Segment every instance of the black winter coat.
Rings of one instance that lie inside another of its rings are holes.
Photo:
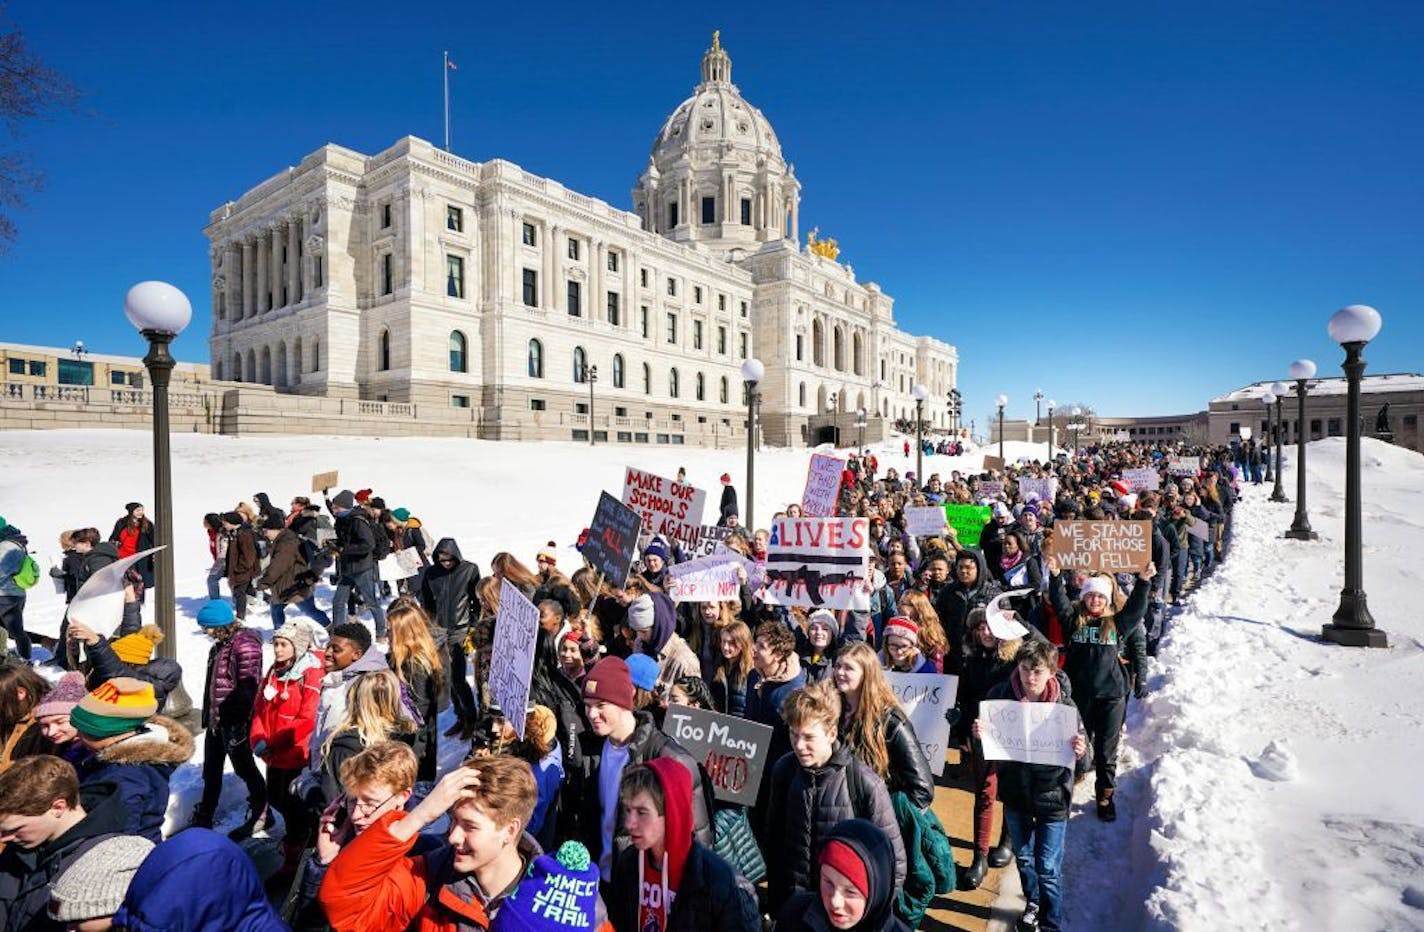
[[[479,610],[477,587],[481,580],[481,572],[476,564],[463,560],[458,546],[453,538],[444,538],[438,542],[432,553],[432,565],[424,572],[419,599],[424,609],[439,626],[447,630],[468,626],[477,619]],[[448,569],[437,561],[441,553],[451,555],[458,562]]]
[[[811,890],[816,879],[814,854],[830,831],[845,819],[862,818],[879,827],[890,838],[894,852],[894,885],[897,889],[904,881],[907,869],[901,834],[886,786],[870,768],[853,756],[843,745],[838,744],[827,763],[816,769],[803,769],[794,753],[787,753],[776,762],[771,775],[766,834],[762,837],[768,872],[768,899],[771,912],[776,913],[791,896],[803,890]],[[859,770],[856,778],[848,775],[850,767]],[[850,784],[855,779],[860,791],[855,793]]]
[[[363,510],[358,507],[335,520],[335,530],[339,549],[338,572],[341,577],[347,577],[375,570],[375,529]]]
[[[959,714],[951,732],[951,741],[957,745],[962,745],[969,740],[971,723],[978,717],[980,703],[991,689],[1007,681],[1015,668],[1015,661],[1001,659],[996,648],[987,651],[979,647],[966,654],[961,646],[958,651],[962,656],[956,704]]]
[[[152,685],[160,713],[164,709],[167,695],[181,682],[182,671],[178,661],[168,658],[155,658],[141,666],[126,664],[115,654],[109,641],[101,636],[94,644],[86,644],[84,649],[92,667],[86,681],[89,688],[94,689],[108,680],[123,676],[136,678]]]
[[[1125,698],[1131,690],[1129,671],[1138,683],[1146,677],[1146,638],[1143,620],[1148,607],[1150,584],[1139,579],[1122,610],[1113,617],[1117,631],[1106,643],[1100,642],[1101,622],[1084,619],[1080,626],[1078,616],[1079,603],[1068,599],[1061,573],[1051,578],[1049,592],[1055,612],[1061,621],[1066,641],[1064,670],[1072,684],[1072,694],[1080,700]]]
[[[404,670],[396,669],[393,653],[388,656],[388,662],[404,684],[415,707],[422,717],[422,723],[415,732],[413,747],[418,760],[417,781],[434,781],[437,777],[438,723],[437,719],[440,712],[449,705],[449,687],[447,674],[438,675],[425,672],[409,662]]]
[[[984,606],[1003,591],[994,580],[983,552],[969,550],[976,558],[978,565],[978,574],[974,585],[966,588],[954,578],[942,587],[932,601],[950,646],[963,643],[967,615],[973,608]],[[958,675],[961,656],[959,651],[951,649],[945,659],[945,673]]]
[[[898,892],[898,885],[892,885],[894,865],[890,839],[873,825],[863,820],[852,820],[835,827],[823,841],[838,840],[850,846],[866,866],[869,892],[863,917],[854,927],[855,932],[910,932],[909,926],[895,914],[893,908]],[[785,905],[776,920],[776,932],[834,932],[817,889],[794,895]]]
[[[927,758],[909,719],[898,706],[891,710],[885,724],[885,735],[889,761],[889,775],[885,782],[888,792],[903,792],[920,810],[932,805],[934,794],[934,781],[931,763]]]
[[[754,888],[724,860],[695,840],[688,853],[665,932],[760,932],[761,925]],[[630,846],[622,851],[615,862],[609,887],[613,892],[607,905],[608,917],[616,932],[638,932],[639,898],[642,886],[641,852]]]
[[[996,761],[995,765],[997,776],[997,795],[1005,806],[1045,821],[1062,821],[1068,818],[1072,800],[1074,773],[1073,768],[1042,764],[1027,764],[1011,761]],[[1006,681],[992,688],[986,696],[985,700],[1014,700],[1011,684]],[[1058,703],[1076,708],[1066,687],[1062,687]]]

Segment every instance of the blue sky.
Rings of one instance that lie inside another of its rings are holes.
[[[1290,359],[1310,355],[1330,374],[1341,356],[1324,331],[1329,314],[1347,302],[1373,303],[1385,317],[1384,331],[1367,352],[1372,372],[1424,370],[1424,5],[1416,2],[962,2],[897,4],[871,16],[867,4],[449,4],[425,10],[374,3],[252,3],[11,4],[10,13],[38,53],[87,92],[82,113],[31,126],[19,143],[48,178],[19,217],[20,242],[0,260],[0,339],[139,354],[142,347],[120,311],[125,288],[143,278],[169,279],[194,298],[195,323],[174,347],[180,358],[206,360],[209,289],[204,224],[209,211],[329,141],[374,154],[406,133],[441,140],[441,50],[452,51],[454,151],[475,161],[499,156],[623,207],[661,121],[691,90],[712,29],[720,27],[740,90],[770,118],[803,185],[802,226],[839,238],[844,259],[895,297],[900,326],[957,344],[967,413],[982,423],[998,391],[1010,395],[1009,416],[1032,416],[1034,388],[1114,414],[1182,413],[1250,380],[1283,376]]]

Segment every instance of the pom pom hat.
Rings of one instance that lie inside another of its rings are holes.
[[[599,872],[585,847],[577,841],[566,841],[554,855],[543,854],[533,860],[524,878],[504,901],[490,926],[491,932],[541,932],[557,930],[592,930],[598,927],[598,896]]]
[[[142,627],[139,631],[114,640],[110,644],[111,649],[123,663],[133,666],[141,666],[148,663],[157,644],[163,640],[162,631],[155,625],[149,624]]]
[[[70,713],[70,722],[82,735],[93,738],[105,738],[139,730],[157,711],[158,707],[152,685],[132,677],[118,677],[105,682],[82,698]]]

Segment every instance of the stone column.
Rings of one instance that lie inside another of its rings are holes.
[[[253,241],[248,237],[241,242],[241,299],[238,317],[242,319],[252,316],[255,310],[254,300],[255,286],[255,270],[253,260]]]
[[[272,252],[270,271],[272,309],[284,307],[286,302],[282,293],[284,289],[282,264],[283,258],[282,236],[283,224],[279,221],[274,221],[271,226]]]
[[[603,242],[590,240],[589,245],[590,277],[590,289],[588,317],[590,321],[607,319],[607,303],[603,285],[606,260],[606,250]]]
[[[267,233],[260,230],[256,238],[256,282],[257,300],[255,308],[259,313],[266,312],[271,309],[270,299],[269,270],[271,251],[265,240]]]
[[[546,252],[549,264],[549,273],[546,288],[546,308],[551,312],[559,310],[566,290],[562,280],[562,250],[566,248],[559,235],[561,227],[551,224],[547,229],[548,233],[546,247]]]
[[[301,279],[300,271],[301,267],[299,256],[299,245],[301,241],[301,220],[300,215],[292,215],[288,220],[287,250],[288,272],[288,303],[294,305],[300,301]]]
[[[790,239],[794,242],[799,242],[799,199],[793,194],[790,199],[791,227],[791,232]]]
[[[224,247],[224,273],[226,280],[225,297],[227,318],[230,322],[240,317],[240,299],[241,291],[239,258],[240,252],[236,242],[228,241]]]

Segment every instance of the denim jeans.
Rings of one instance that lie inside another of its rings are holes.
[[[209,571],[207,577],[207,584],[208,600],[213,601],[220,600],[221,598],[219,583],[225,572],[225,568],[221,562],[215,562],[213,566]]]
[[[314,596],[309,596],[305,599],[291,604],[325,628],[329,628],[331,624],[331,618],[317,606]],[[274,631],[281,627],[285,622],[285,607],[281,602],[273,601],[269,604]]]
[[[1061,928],[1064,915],[1062,883],[1062,869],[1067,824],[1067,820],[1045,821],[1005,806],[1004,817],[1008,824],[1026,902],[1040,904],[1039,927],[1042,932],[1055,932]]]
[[[376,635],[380,637],[386,635],[386,617],[380,601],[378,576],[376,570],[372,569],[361,573],[343,575],[336,588],[333,600],[332,620],[334,625],[344,624],[347,620],[349,596],[353,589],[359,593],[373,617]]]

